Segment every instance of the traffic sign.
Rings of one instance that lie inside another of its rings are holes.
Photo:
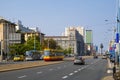
[[[119,43],[119,33],[116,33],[116,43]]]

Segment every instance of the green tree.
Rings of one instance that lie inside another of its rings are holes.
[[[17,54],[22,55],[24,55],[25,51],[25,47],[24,44],[13,44],[15,45],[11,45],[10,48],[10,54],[13,55]]]
[[[35,47],[35,50],[40,50],[41,46],[40,44],[40,40],[39,36],[32,36],[31,38],[30,36],[25,44],[27,48],[27,50],[34,50]]]
[[[27,41],[28,42],[26,42],[23,44],[15,44],[10,46],[10,53],[11,55],[16,54],[20,54],[24,55],[25,52],[29,50],[34,50],[35,47],[35,50],[40,50],[41,45],[40,44],[40,38],[37,36],[31,36],[33,37],[29,37]]]
[[[52,39],[46,39],[48,40],[44,40],[44,48],[57,49],[58,47],[56,41]],[[60,48],[60,47],[59,46],[59,48]]]

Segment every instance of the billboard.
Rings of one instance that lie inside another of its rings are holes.
[[[94,43],[93,42],[93,35],[92,37],[93,33],[92,35],[92,30],[86,30],[86,41],[84,41],[88,44]]]

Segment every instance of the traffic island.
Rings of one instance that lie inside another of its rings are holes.
[[[114,80],[113,77],[114,76],[107,76],[102,79],[103,80]]]
[[[27,68],[38,67],[42,66],[55,64],[63,62],[64,61],[51,61],[47,62],[43,61],[35,61],[31,62],[27,62],[15,64],[12,64],[0,65],[0,72],[10,71],[15,70],[26,69]]]

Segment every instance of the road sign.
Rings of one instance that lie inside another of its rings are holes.
[[[116,33],[116,43],[119,43],[119,33]]]

